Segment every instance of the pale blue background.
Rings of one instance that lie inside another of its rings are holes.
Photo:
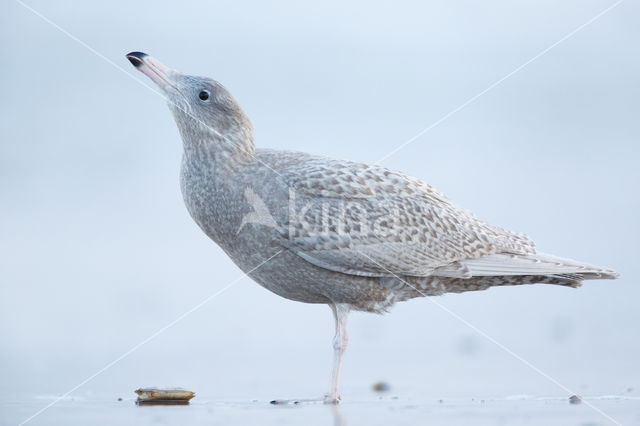
[[[166,105],[160,98],[14,1],[0,4],[0,341],[0,399],[41,396],[25,414],[46,405],[48,396],[63,393],[242,274],[196,226],[184,208],[178,185],[181,142]],[[540,250],[614,268],[623,275],[618,281],[588,282],[579,290],[542,285],[445,296],[437,300],[571,389],[584,395],[640,395],[639,296],[640,90],[639,3],[627,0],[383,163],[429,182],[483,219],[532,236]],[[142,50],[181,71],[214,77],[229,88],[253,120],[258,146],[305,151],[372,163],[613,3],[608,1],[369,2],[277,2],[121,1],[97,2],[29,0],[28,4],[147,84],[123,57],[130,50]],[[73,393],[78,398],[131,398],[136,387],[159,384],[183,386],[210,398],[247,400],[320,395],[328,380],[332,326],[329,308],[287,302],[245,279]],[[344,401],[372,398],[371,383],[388,380],[394,395],[429,399],[500,397],[522,394],[566,398],[567,393],[425,299],[398,304],[388,316],[353,314],[343,380]],[[12,409],[0,410],[0,422],[22,420]]]

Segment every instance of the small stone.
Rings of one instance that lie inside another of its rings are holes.
[[[123,400],[120,396],[118,399],[117,397],[117,401],[122,401]]]
[[[569,399],[570,404],[579,404],[582,402],[582,398],[580,396],[576,395],[572,395]]]
[[[390,390],[390,386],[388,383],[384,382],[377,382],[373,384],[372,389],[376,392],[386,392]]]

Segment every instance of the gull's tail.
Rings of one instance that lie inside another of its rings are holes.
[[[435,270],[434,275],[445,277],[469,279],[474,278],[484,280],[484,278],[493,278],[497,285],[505,285],[537,283],[548,283],[566,285],[574,287],[579,286],[581,281],[591,279],[614,279],[618,277],[618,273],[610,269],[542,253],[523,255],[517,254],[501,253],[474,259],[466,259]]]

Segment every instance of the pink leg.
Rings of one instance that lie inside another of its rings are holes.
[[[349,305],[345,304],[336,304],[331,306],[334,315],[335,323],[335,336],[333,342],[334,355],[331,375],[330,388],[329,392],[324,396],[324,402],[328,404],[336,404],[340,402],[339,387],[339,381],[342,368],[342,363],[348,340],[346,325],[349,311]]]
[[[333,311],[335,322],[335,336],[333,342],[334,353],[329,392],[321,399],[289,399],[285,400],[281,399],[271,401],[271,404],[300,404],[313,403],[338,404],[340,401],[339,388],[339,381],[344,353],[348,342],[346,327],[347,318],[349,311],[349,305],[345,304],[330,305]]]

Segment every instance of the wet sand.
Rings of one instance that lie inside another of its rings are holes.
[[[199,425],[247,425],[251,424],[272,425],[407,425],[430,424],[463,425],[563,425],[590,426],[615,424],[587,404],[592,404],[622,425],[640,425],[640,397],[616,396],[585,397],[581,404],[570,404],[568,398],[550,398],[515,396],[501,398],[424,400],[416,398],[389,395],[381,397],[370,397],[345,401],[339,406],[327,406],[320,404],[273,406],[267,400],[239,401],[210,400],[204,397],[195,398],[188,406],[137,406],[133,397],[119,400],[69,398],[61,401],[30,421],[29,425],[75,425],[98,424],[139,425],[172,424]],[[45,398],[35,398],[21,401],[3,401],[0,405],[0,421],[2,425],[19,424],[53,400]]]

